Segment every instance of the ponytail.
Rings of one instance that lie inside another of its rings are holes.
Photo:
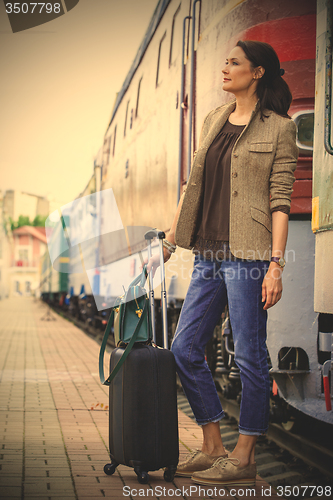
[[[292,100],[292,96],[288,85],[282,77],[284,70],[280,68],[280,63],[277,55],[274,49],[267,43],[255,41],[240,41],[237,42],[237,46],[241,47],[244,52],[246,57],[250,62],[253,69],[261,65],[265,70],[263,76],[259,79],[256,92],[259,100],[259,104],[261,119],[265,118],[264,110],[271,110],[282,116],[288,117],[288,111]]]

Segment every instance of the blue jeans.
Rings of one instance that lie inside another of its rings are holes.
[[[266,335],[267,312],[263,308],[261,293],[262,282],[268,268],[268,262],[254,261],[207,260],[201,255],[196,255],[192,277],[181,313],[171,349],[175,356],[178,374],[198,424],[202,425],[220,420],[224,415],[210,370],[205,359],[205,346],[212,336],[215,328],[227,303],[229,308],[229,313],[233,336],[236,363],[240,371],[242,387],[239,427],[240,434],[259,435],[265,433],[268,427],[270,386],[267,360]]]

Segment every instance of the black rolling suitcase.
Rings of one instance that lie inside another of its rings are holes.
[[[163,349],[156,346],[153,341],[152,346],[138,342],[134,344],[125,361],[111,382],[109,392],[109,443],[111,463],[104,466],[104,473],[112,475],[119,463],[133,468],[140,483],[147,483],[149,478],[148,472],[164,468],[164,479],[172,482],[177,467],[179,456],[178,423],[176,380],[176,370],[174,356],[168,349],[166,299],[162,240],[165,233],[150,230],[145,236],[149,242],[148,255],[151,256],[151,241],[155,235],[159,238],[161,265],[161,292],[163,335]],[[154,296],[151,273],[149,283],[149,301],[153,340],[156,341],[154,323]],[[123,347],[118,347],[112,352],[110,362],[110,372],[111,374],[125,351]]]

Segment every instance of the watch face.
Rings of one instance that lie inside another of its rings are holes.
[[[276,262],[282,269],[285,265],[285,263],[286,263],[284,258],[273,257],[272,256],[271,261]]]

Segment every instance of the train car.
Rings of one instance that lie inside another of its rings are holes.
[[[96,211],[93,205],[96,188],[95,173],[93,174],[84,190],[73,202],[61,207],[60,213],[58,210],[50,214],[45,223],[48,247],[41,259],[41,278],[40,287],[42,300],[57,308],[61,308],[69,311],[70,315],[80,320],[90,322],[96,311],[95,302],[87,273],[81,260],[76,241],[81,241],[80,234],[85,240],[92,232],[92,221],[91,212]],[[95,212],[92,217],[98,217]],[[86,260],[89,261],[89,255]]]
[[[94,196],[96,189],[96,184],[95,175],[92,175],[85,188],[75,200],[62,208],[62,212],[68,213],[69,225],[68,229],[70,242],[69,244],[70,266],[67,301],[69,301],[69,311],[72,316],[83,321],[88,321],[93,316],[95,311],[92,290],[86,271],[80,250],[78,246],[83,240],[91,238],[93,229],[92,226],[93,222],[96,217],[96,206],[94,206]]]
[[[319,370],[316,371],[316,391],[318,398],[325,399],[327,415],[331,415],[333,348],[333,282],[332,278],[333,258],[333,183],[332,96],[332,46],[333,24],[333,10],[332,3],[328,0],[317,0],[317,47],[315,120],[314,139],[314,159],[313,170],[314,174],[313,195],[313,209],[312,226],[315,236],[315,272],[314,295],[314,310],[319,313],[316,352]]]
[[[293,261],[286,267],[284,299],[273,308],[270,314],[270,333],[275,330],[280,335],[273,335],[274,342],[269,338],[268,346],[273,366],[271,372],[276,383],[275,390],[289,406],[282,406],[290,415],[294,409],[328,423],[333,423],[331,408],[331,383],[330,379],[332,356],[333,308],[333,292],[331,274],[328,270],[333,262],[332,241],[333,234],[332,205],[332,144],[328,133],[331,129],[331,120],[332,114],[328,98],[332,93],[328,89],[331,77],[331,63],[327,54],[331,54],[332,26],[332,7],[330,2],[318,1],[316,21],[317,27],[316,56],[315,120],[313,120],[313,111],[304,110],[300,124],[298,112],[294,115],[298,128],[298,143],[302,142],[301,136],[307,149],[310,145],[313,149],[313,166],[314,172],[312,229],[316,235],[311,234],[309,223],[298,219],[292,214],[290,218],[290,229],[287,252]],[[298,193],[297,180],[294,193]],[[277,412],[281,411],[281,405],[277,405]],[[300,151],[302,156],[302,148],[299,143]]]
[[[46,235],[48,244],[48,248],[41,258],[41,270],[40,293],[43,301],[55,306],[64,306],[64,301],[68,288],[69,266],[69,255],[64,252],[64,248],[65,242],[62,225],[59,221],[52,221],[50,219],[46,229]],[[54,256],[58,256],[61,255],[61,257],[58,261],[56,266],[53,266]],[[66,223],[69,223],[69,217],[64,217]]]

